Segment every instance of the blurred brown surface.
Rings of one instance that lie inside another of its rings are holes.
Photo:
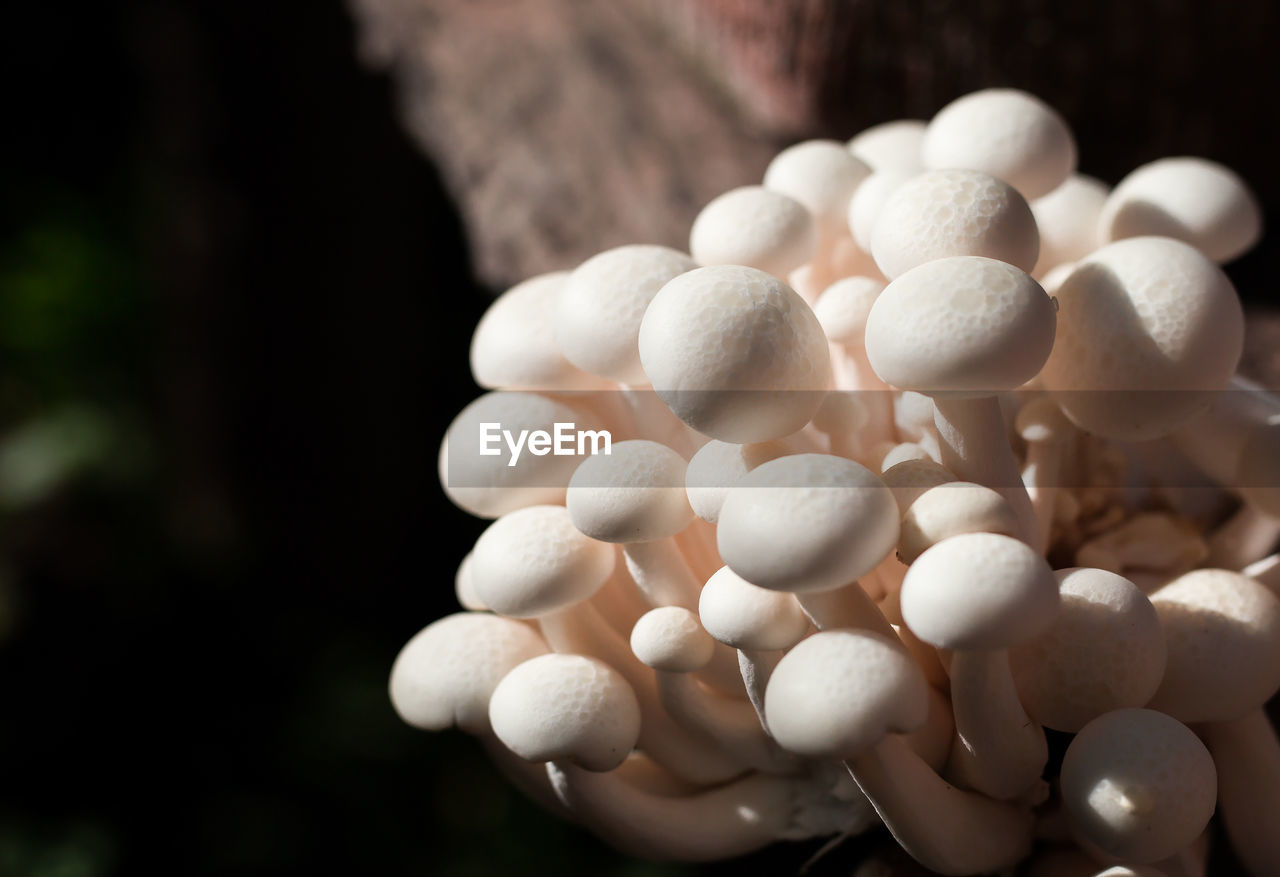
[[[351,0],[366,63],[393,71],[403,117],[444,178],[464,217],[479,279],[496,290],[540,271],[569,267],[603,248],[633,241],[685,246],[689,224],[701,205],[728,188],[757,181],[772,152],[789,140],[812,135],[846,137],[870,124],[902,117],[927,118],[955,96],[983,87],[1006,84],[1036,93],[1058,108],[1077,130],[1082,170],[1114,183],[1131,168],[1164,155],[1196,153],[1221,161],[1243,174],[1269,208],[1280,189],[1279,144],[1267,107],[1277,78],[1271,37],[1280,23],[1280,5],[1271,0],[1241,0],[1227,9],[1192,0],[1092,3],[837,0]]]

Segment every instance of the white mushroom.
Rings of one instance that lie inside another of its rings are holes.
[[[1195,157],[1163,158],[1137,168],[1120,182],[1107,200],[1098,222],[1098,233],[1102,242],[1152,235],[1174,238],[1192,245],[1218,264],[1228,262],[1250,250],[1261,235],[1262,217],[1257,199],[1236,173],[1218,163]]]
[[[1031,201],[1030,206],[1039,233],[1040,253],[1033,274],[1039,278],[1056,267],[1085,257],[1100,246],[1097,228],[1100,215],[1110,190],[1104,183],[1091,177],[1073,174],[1051,191]]]
[[[795,199],[760,186],[744,186],[722,194],[706,205],[694,220],[690,237],[690,252],[695,261],[704,266],[723,265],[745,265],[771,274],[778,278],[786,278],[790,272],[810,261],[818,244],[817,226],[810,212]]]
[[[847,226],[857,246],[865,252],[870,253],[872,236],[876,222],[889,198],[902,185],[915,176],[916,172],[885,170],[873,173],[858,186],[849,202],[846,218]]]
[[[997,492],[984,486],[965,482],[951,482],[928,489],[911,503],[903,517],[897,555],[904,564],[911,564],[927,549],[947,538],[966,533],[995,533],[1018,538],[1021,525],[1008,502]]]
[[[926,127],[926,121],[911,119],[903,119],[878,124],[864,130],[850,139],[847,145],[849,151],[877,171],[898,171],[912,173],[924,169],[921,147]]]
[[[774,157],[766,169],[763,180],[764,188],[792,197],[813,215],[821,238],[830,241],[848,232],[845,219],[850,199],[863,180],[871,174],[871,168],[843,145],[833,140],[809,140],[788,147]]]
[[[1041,100],[1025,92],[1009,89],[987,89],[962,96],[939,111],[928,124],[922,145],[924,165],[930,168],[966,168],[982,171],[1007,182],[1029,199],[1037,198],[1054,190],[1076,169],[1076,147],[1071,132],[1060,115]]]

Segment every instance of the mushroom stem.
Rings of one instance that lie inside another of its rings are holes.
[[[1200,469],[1221,485],[1232,485],[1236,478],[1236,468],[1243,447],[1251,431],[1258,426],[1275,420],[1280,414],[1280,398],[1249,379],[1236,375],[1231,378],[1227,388],[1214,394],[1207,412],[1173,434],[1172,441],[1177,448]]]
[[[961,398],[940,394],[934,397],[935,420],[940,442],[941,464],[962,480],[975,482],[992,488],[1006,498],[1022,526],[1022,539],[1035,550],[1042,551],[1036,515],[1008,441],[1004,419],[997,396]]]
[[[1251,874],[1280,874],[1280,832],[1276,832],[1276,815],[1280,810],[1280,740],[1263,710],[1256,708],[1240,719],[1204,725],[1202,732],[1216,765],[1218,777],[1218,808],[1235,852]]]
[[[738,651],[740,672],[750,701],[756,712],[761,727],[769,734],[768,724],[765,716],[764,703],[765,693],[770,676],[785,652],[781,650],[742,649]]]
[[[1274,553],[1243,568],[1243,574],[1255,580],[1280,596],[1280,554]]]
[[[1209,550],[1208,565],[1217,568],[1239,570],[1258,560],[1265,558],[1275,547],[1280,537],[1280,520],[1267,516],[1249,504],[1244,504],[1208,537]]]
[[[801,592],[796,595],[803,609],[818,630],[827,630],[852,628],[873,630],[896,640],[892,627],[858,582],[856,581],[842,587],[827,591]]]
[[[546,764],[546,772],[560,802],[572,811],[577,819],[624,853],[650,859],[691,862],[711,861],[746,854],[777,840],[791,836],[797,805],[794,781],[755,773],[721,787],[684,797],[663,797],[649,794],[608,773],[593,773],[558,760]]]
[[[997,799],[1012,800],[1024,795],[1037,785],[1048,758],[1047,742],[1042,728],[1028,717],[1018,698],[1009,666],[1007,650],[957,651],[952,654],[950,666],[951,692],[956,731],[949,768],[965,785]]]
[[[784,775],[797,773],[800,767],[799,760],[782,751],[765,733],[754,709],[748,702],[725,697],[701,687],[689,673],[657,671],[660,698],[668,713],[678,722],[713,739],[724,752],[738,759],[746,766],[764,773]]]
[[[676,545],[670,538],[641,542],[633,542],[622,545],[626,568],[639,588],[645,595],[652,607],[669,606],[680,606],[696,612],[700,587]]]
[[[627,643],[600,618],[598,613],[588,604],[579,605],[538,620],[546,641],[558,652],[578,654],[599,659],[621,674],[631,686],[641,707],[642,719],[638,747],[673,774],[700,785],[716,784],[740,775],[743,769],[737,761],[728,757],[707,739],[690,731],[675,721],[663,708],[653,672],[636,660]]]
[[[972,792],[963,791],[943,781],[898,735],[890,735],[846,763],[850,772],[898,843],[917,861],[929,869],[947,875],[964,875],[984,873],[1012,867],[1029,853],[1034,819],[1028,808],[993,800]]]

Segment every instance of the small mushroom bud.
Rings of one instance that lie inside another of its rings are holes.
[[[745,186],[724,193],[707,204],[694,220],[690,237],[690,251],[695,261],[704,266],[727,265],[747,266],[782,278],[811,260],[818,243],[817,226],[810,212],[800,203],[787,195],[758,186]]]
[[[847,149],[844,145],[832,140],[810,140],[789,147],[775,156],[766,169],[763,181],[764,188],[792,197],[814,216],[821,237],[831,239],[846,233],[845,220],[849,201],[856,189],[871,172],[871,168]]]
[[[850,139],[847,145],[848,150],[876,171],[893,171],[914,173],[924,169],[921,148],[926,128],[926,122],[914,119],[903,119],[878,124],[864,130]]]
[[[998,493],[984,486],[965,482],[953,482],[929,489],[911,504],[903,518],[898,550],[899,559],[906,564],[912,564],[922,552],[949,537],[967,533],[996,533],[1017,538],[1020,527],[1019,522],[1008,502]]]
[[[1094,178],[1082,175],[1072,175],[1053,190],[1031,201],[1030,206],[1039,232],[1040,254],[1033,273],[1037,278],[1057,266],[1084,258],[1100,246],[1097,229],[1098,220],[1109,191],[1106,185]]]
[[[1192,731],[1171,717],[1149,709],[1122,709],[1100,716],[1082,728],[1069,745],[1062,764],[1061,782],[1063,801],[1072,826],[1083,838],[1106,854],[1137,865],[1158,862],[1192,843],[1204,830],[1214,811],[1218,777],[1210,753]]]

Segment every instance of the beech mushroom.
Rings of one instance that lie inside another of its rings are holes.
[[[846,218],[848,228],[856,244],[864,251],[870,253],[872,236],[876,221],[892,193],[917,174],[915,171],[880,170],[873,173],[858,186],[849,202]]]
[[[1063,801],[1073,828],[1098,849],[1123,861],[1146,865],[1160,861],[1193,842],[1202,833],[1214,811],[1217,777],[1213,761],[1205,747],[1190,729],[1163,713],[1145,709],[1123,709],[1107,713],[1089,722],[1071,741],[1063,761],[1061,779]]]
[[[912,173],[923,169],[921,146],[926,128],[926,122],[914,119],[903,119],[878,124],[864,130],[849,140],[847,147],[851,153],[859,158],[876,171],[898,171]]]
[[[818,244],[817,224],[805,206],[787,195],[759,186],[744,186],[722,194],[706,205],[694,220],[690,237],[690,251],[694,260],[703,266],[726,265],[744,265],[783,278],[810,260]]]
[[[1109,188],[1100,181],[1088,176],[1073,174],[1051,191],[1031,201],[1030,206],[1039,233],[1040,255],[1032,273],[1039,278],[1057,266],[1084,258],[1101,245],[1098,234],[1099,217],[1109,194]]]
[[[956,535],[929,548],[909,567],[900,594],[902,618],[915,635],[936,648],[953,650],[949,670],[957,739],[951,766],[969,786],[997,798],[1012,799],[1027,793],[1038,781],[1049,755],[1042,728],[1029,719],[1018,699],[1009,665],[1007,649],[1037,637],[1051,626],[1060,608],[1058,585],[1045,561],[1024,544],[1008,536],[986,533]]]
[[[905,564],[912,564],[921,553],[944,539],[965,533],[995,533],[1017,538],[1021,526],[1009,503],[998,493],[984,486],[965,482],[951,482],[928,489],[911,503],[903,517],[897,557]]]

